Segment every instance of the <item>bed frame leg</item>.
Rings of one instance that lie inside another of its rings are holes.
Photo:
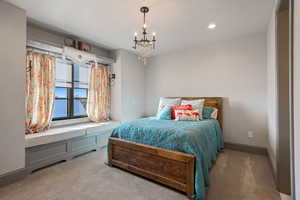
[[[187,175],[188,173],[187,180],[187,188],[186,192],[189,199],[192,200],[193,198],[193,196],[195,192],[194,184],[195,170],[195,159],[191,159],[188,163],[188,167],[187,170],[188,168]]]
[[[193,200],[194,193],[194,189],[190,190],[189,189],[186,193],[186,194],[188,198],[188,199]]]
[[[108,166],[113,167],[112,162],[112,146],[110,138],[109,137],[108,146]]]
[[[108,161],[108,165],[109,167],[113,167],[113,166],[110,161]]]

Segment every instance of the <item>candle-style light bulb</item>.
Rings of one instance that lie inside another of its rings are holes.
[[[144,23],[143,28],[146,29],[147,27],[146,23],[145,25]]]
[[[137,37],[138,33],[136,31],[134,34],[134,41],[137,41]]]
[[[151,34],[153,35],[152,44],[152,48],[155,49],[155,47],[156,37],[155,39],[156,33],[154,32]]]
[[[156,36],[155,38],[156,34],[154,31],[152,34],[153,36],[152,41],[155,42],[156,40]]]

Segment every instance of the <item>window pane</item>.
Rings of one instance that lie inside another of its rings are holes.
[[[58,98],[67,98],[67,88],[55,88],[55,97]]]
[[[60,59],[56,59],[56,86],[59,87],[71,87],[72,77],[72,65],[66,61],[64,61]]]
[[[87,88],[88,88],[89,77],[90,67],[87,65],[82,65],[74,64],[74,87]]]
[[[86,109],[87,99],[74,99],[74,105],[73,103],[74,113],[73,111],[74,115],[75,116],[83,115],[87,115],[86,113]]]
[[[57,98],[54,102],[54,109],[53,118],[56,118],[67,117],[67,100],[57,100]]]
[[[87,89],[74,89],[74,98],[87,98]]]

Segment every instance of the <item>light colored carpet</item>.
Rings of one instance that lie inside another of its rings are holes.
[[[0,188],[0,199],[3,200],[120,200],[183,200],[187,199],[185,195],[173,190],[152,182],[126,172],[115,168],[111,168],[103,164],[106,149],[76,158],[70,161],[53,166],[34,173],[23,180],[13,184]],[[279,195],[276,191],[267,157],[228,150],[223,151],[225,152],[219,154],[217,161],[210,173],[211,184],[208,191],[206,200],[280,200]]]

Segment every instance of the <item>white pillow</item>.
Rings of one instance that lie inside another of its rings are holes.
[[[199,110],[199,117],[201,121],[203,119],[202,114],[203,109],[205,101],[204,99],[200,99],[198,100],[182,100],[181,105],[192,105],[192,109],[195,110]]]
[[[160,100],[158,108],[158,112],[160,111],[160,107],[163,105],[169,105],[171,106],[180,105],[181,101],[181,99],[179,98],[170,98],[160,97]]]

